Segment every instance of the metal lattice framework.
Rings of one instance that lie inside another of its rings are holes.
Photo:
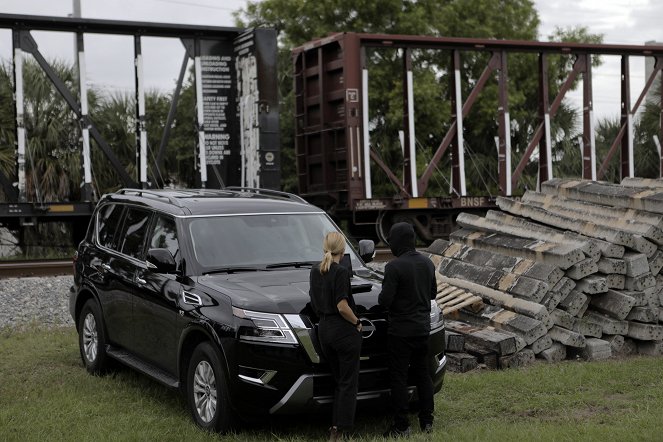
[[[90,160],[92,139],[121,181],[118,186],[147,188],[156,185],[156,178],[148,175],[147,132],[145,122],[145,92],[143,72],[142,37],[168,37],[181,40],[184,48],[183,58],[167,119],[152,168],[153,172],[162,170],[171,127],[189,60],[193,60],[196,88],[198,145],[196,161],[197,181],[203,187],[221,187],[227,184],[247,186],[258,184],[268,188],[278,188],[280,179],[277,163],[279,151],[278,118],[278,101],[276,83],[276,39],[274,30],[234,28],[52,17],[0,14],[0,28],[11,29],[13,50],[16,168],[14,176],[7,176],[0,171],[0,185],[8,202],[0,205],[0,222],[27,224],[44,217],[55,219],[76,217],[88,219],[95,201]],[[24,124],[23,68],[26,54],[32,55],[79,121],[82,135],[82,184],[81,201],[73,202],[44,201],[28,202],[26,196],[26,130]],[[136,150],[138,161],[138,176],[131,176],[90,118],[88,112],[84,37],[88,34],[128,35],[134,38],[134,53],[136,105]],[[210,119],[203,100],[206,74],[201,58],[220,49],[229,62],[228,77],[233,79],[223,100],[238,105],[227,113],[238,121],[206,128],[205,121]],[[32,35],[31,31],[50,31],[69,32],[76,36],[76,60],[80,89],[76,95],[66,85],[44,57]],[[231,141],[222,146],[212,145],[220,152],[214,160],[209,156],[211,139],[205,132],[218,130],[232,131]],[[225,180],[228,168],[241,168],[251,171],[253,175],[242,175],[242,181],[233,179]],[[258,155],[265,148],[268,155]]]
[[[468,197],[465,181],[463,122],[487,82],[496,77],[499,90],[497,115],[498,163],[500,194],[511,195],[538,146],[538,184],[552,178],[551,123],[565,96],[576,80],[582,79],[582,179],[602,180],[609,163],[619,149],[621,157],[621,178],[634,176],[633,118],[663,67],[663,45],[626,45],[570,43],[376,34],[342,33],[308,43],[294,50],[297,127],[297,151],[301,194],[344,202],[351,211],[360,206],[372,209],[399,208],[392,202],[367,204],[373,198],[371,184],[371,163],[381,169],[400,192],[400,198],[406,201],[420,198],[428,187],[429,181],[445,153],[451,151],[453,193],[461,198]],[[370,66],[367,61],[367,49],[399,49],[403,59],[404,171],[402,180],[382,161],[370,140],[368,103]],[[422,174],[416,175],[412,51],[421,49],[446,51],[450,53],[451,64],[448,68],[450,87],[451,117],[450,126]],[[511,146],[508,82],[508,56],[526,53],[538,55],[538,123],[524,153],[514,167],[510,164]],[[598,166],[596,155],[593,124],[592,57],[602,55],[621,56],[621,127],[607,155]],[[489,53],[489,60],[467,97],[461,95],[462,55],[475,52]],[[655,66],[634,104],[631,100],[629,62],[630,57],[653,57]],[[549,97],[548,60],[552,54],[572,57],[573,65],[555,97]],[[326,149],[346,149],[347,176],[342,177],[346,187],[339,192],[338,160],[332,165],[325,155]],[[324,110],[337,105],[336,99],[345,96],[345,114]],[[429,198],[428,204],[424,202],[416,208],[445,207],[443,202]],[[341,142],[324,141],[324,133],[335,129],[335,139]],[[339,85],[335,78],[342,77],[345,81]],[[309,170],[323,170],[315,176]],[[322,149],[321,157],[315,155],[316,150]]]

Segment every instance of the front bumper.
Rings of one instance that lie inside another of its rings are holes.
[[[284,414],[293,414],[318,409],[333,402],[333,395],[316,394],[317,384],[322,383],[333,382],[330,374],[302,374],[287,392],[274,406],[270,408],[269,413],[277,415]],[[390,395],[390,389],[368,389],[364,391],[360,390],[357,395],[358,402],[375,401],[383,403]],[[442,354],[438,361],[433,377],[434,391],[440,391],[446,369],[447,358]],[[388,377],[387,368],[374,369],[360,370],[360,386],[362,386],[361,377]],[[410,395],[414,395],[417,391],[415,386],[408,387]]]

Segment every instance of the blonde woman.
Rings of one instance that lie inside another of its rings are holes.
[[[322,261],[311,268],[309,293],[313,309],[320,319],[318,327],[318,335],[324,357],[329,363],[335,382],[335,387],[332,417],[332,426],[330,430],[330,441],[338,440],[353,427],[355,415],[360,355],[362,338],[361,334],[362,326],[356,314],[356,307],[351,291],[349,270],[339,264],[345,250],[345,238],[340,232],[330,232],[325,237],[323,243],[324,255]]]

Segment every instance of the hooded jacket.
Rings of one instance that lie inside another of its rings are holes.
[[[389,245],[395,258],[386,265],[382,289],[378,299],[379,304],[386,308],[388,312],[389,327],[388,333],[399,337],[426,336],[430,333],[430,318],[431,300],[435,299],[437,291],[434,266],[431,260],[415,250],[415,234],[413,228],[409,223],[394,223],[389,234]]]

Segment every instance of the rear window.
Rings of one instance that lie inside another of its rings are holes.
[[[179,269],[180,256],[179,255],[179,244],[177,236],[177,231],[175,223],[172,218],[159,215],[154,224],[154,229],[152,233],[148,249],[151,248],[164,248],[170,251]]]
[[[144,249],[147,231],[149,225],[150,213],[149,211],[133,208],[128,208],[124,225],[125,225],[120,251],[122,253],[129,256],[140,259],[144,258]]]
[[[99,210],[97,217],[97,237],[98,243],[102,246],[110,249],[117,250],[117,231],[120,223],[123,210],[122,206],[115,204],[109,204]]]

